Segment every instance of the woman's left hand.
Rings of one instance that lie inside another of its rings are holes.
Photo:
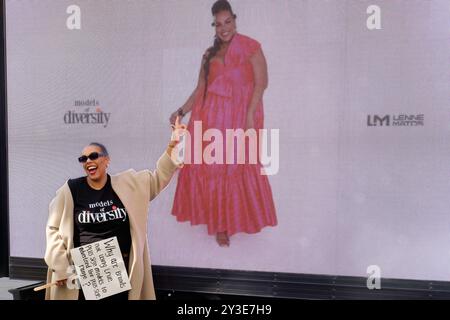
[[[182,124],[180,124],[179,119],[179,117],[176,117],[175,124],[171,126],[172,128],[172,133],[171,140],[168,146],[166,151],[169,156],[170,156],[174,163],[178,165],[181,169],[184,165],[178,158],[178,150],[177,152],[178,145],[180,141],[180,137],[186,134],[187,130],[187,129],[186,125]]]
[[[249,113],[248,115],[247,113],[246,125],[245,130],[252,129],[254,129],[255,128],[254,123],[254,118],[253,113]]]

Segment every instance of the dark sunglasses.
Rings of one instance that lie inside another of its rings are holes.
[[[99,158],[104,156],[104,154],[96,152],[92,152],[92,153],[88,155],[89,156],[84,155],[78,158],[78,161],[81,163],[86,163],[88,159],[93,160],[95,160]]]

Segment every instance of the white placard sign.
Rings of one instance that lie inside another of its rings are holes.
[[[108,239],[92,243],[87,245],[72,249],[71,252],[77,275],[86,300],[99,300],[131,289],[130,283],[124,261],[120,249],[116,236]]]

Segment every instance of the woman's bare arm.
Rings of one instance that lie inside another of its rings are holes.
[[[197,85],[196,87],[185,103],[184,103],[182,107],[178,109],[171,115],[170,122],[172,124],[174,124],[177,116],[181,116],[182,117],[181,118],[192,110],[195,100],[196,97],[199,92],[203,92],[205,88],[205,75],[204,68],[203,68],[205,61],[206,57],[206,53],[203,57],[199,74]],[[182,114],[183,115],[180,115],[180,109]]]
[[[248,107],[247,114],[247,129],[254,128],[254,123],[253,119],[255,111],[258,106],[262,100],[264,93],[268,86],[268,80],[267,63],[264,55],[262,50],[258,50],[250,59],[253,68],[254,82],[254,91]]]

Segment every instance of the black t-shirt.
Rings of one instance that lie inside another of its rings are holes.
[[[112,188],[110,175],[108,175],[107,184],[100,190],[96,190],[90,187],[86,177],[70,180],[68,183],[71,190],[74,202],[74,246],[77,247],[116,236],[118,240],[122,253],[129,253],[131,246],[131,238],[128,214],[122,202]]]

